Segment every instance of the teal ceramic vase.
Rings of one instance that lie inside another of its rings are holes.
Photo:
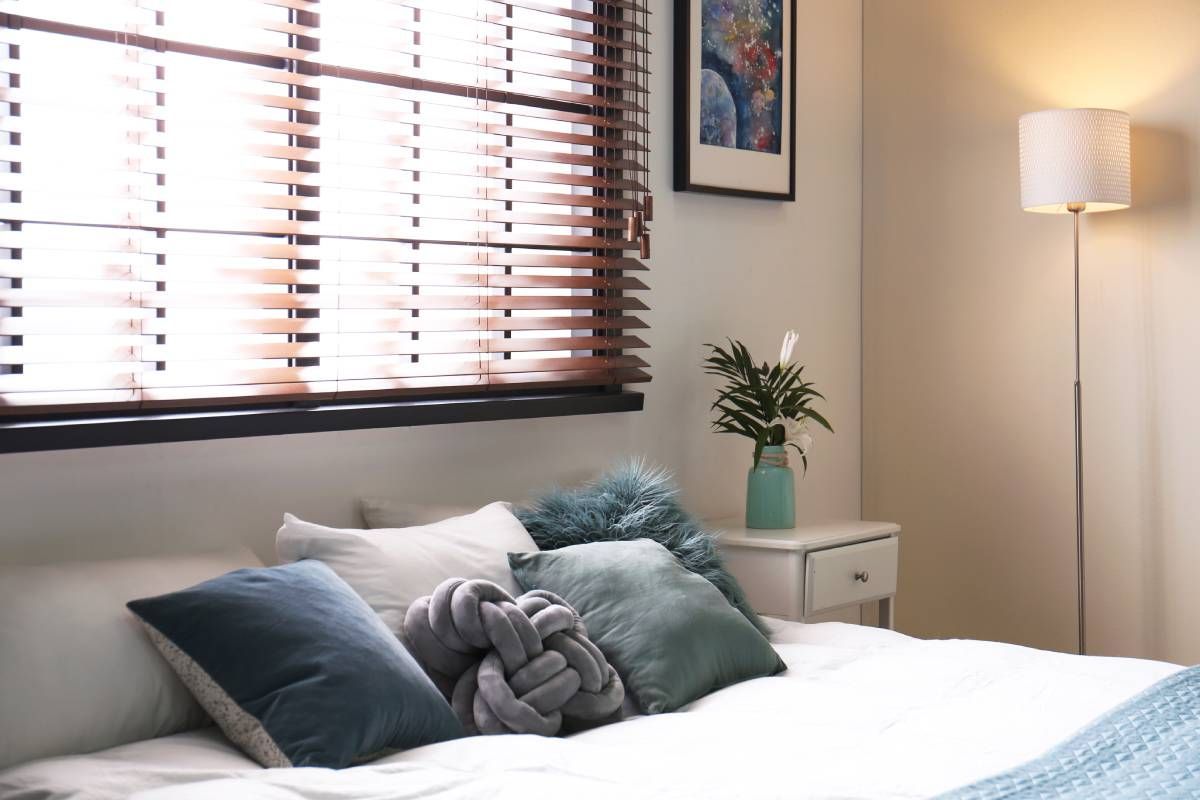
[[[765,446],[757,466],[752,466],[748,473],[746,509],[746,527],[757,529],[789,529],[795,527],[795,493],[794,474],[788,463],[785,446]]]

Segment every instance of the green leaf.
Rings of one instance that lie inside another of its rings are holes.
[[[812,419],[832,433],[835,431],[824,416],[810,408],[805,408],[804,413],[808,418]]]
[[[766,420],[773,419],[776,415],[774,399],[762,382],[762,376],[755,365],[751,356],[744,344],[738,342],[736,345],[742,365],[746,372],[749,385],[754,392]]]
[[[780,371],[774,384],[777,392],[782,393],[789,391],[800,381],[800,374],[803,367],[793,364]]]
[[[748,415],[754,418],[758,422],[765,425],[770,421],[762,418],[761,410],[752,397],[747,397],[744,393],[736,391],[726,391],[719,393],[717,403],[727,402],[731,403]]]
[[[755,437],[753,433],[740,428],[727,422],[714,422],[713,427],[719,429],[715,432],[722,433],[729,433],[738,435],[747,438],[754,439]]]
[[[733,420],[747,429],[757,432],[763,427],[747,415],[737,410],[724,405],[718,406],[724,417]]]
[[[757,468],[765,445],[765,439],[766,431],[764,430],[755,438],[755,446],[753,460],[753,468]]]

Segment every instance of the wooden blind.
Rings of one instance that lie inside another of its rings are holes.
[[[646,187],[646,9],[629,0],[0,0],[0,414],[417,396],[570,387],[611,387],[649,379],[643,358],[640,244]]]

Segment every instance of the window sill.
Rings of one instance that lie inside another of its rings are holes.
[[[326,406],[193,411],[162,414],[28,420],[0,423],[0,453],[10,453],[319,432],[634,411],[643,409],[644,395],[639,392],[590,392],[436,400]]]

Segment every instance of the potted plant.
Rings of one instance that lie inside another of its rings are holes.
[[[754,441],[753,461],[747,479],[746,526],[750,528],[771,529],[793,528],[795,523],[794,474],[788,462],[787,448],[792,447],[799,455],[805,471],[808,465],[807,456],[813,440],[808,428],[811,420],[832,432],[831,424],[809,404],[824,397],[801,377],[805,367],[790,360],[799,334],[790,329],[784,336],[778,363],[772,366],[765,362],[758,364],[741,341],[728,340],[728,349],[708,343],[710,354],[704,361],[704,372],[726,379],[711,407],[718,415],[711,425],[717,432],[741,435]]]

